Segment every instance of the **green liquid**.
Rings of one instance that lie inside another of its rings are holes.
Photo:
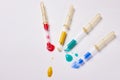
[[[71,62],[73,59],[73,57],[71,55],[67,54],[65,56],[67,62]]]
[[[78,55],[79,54],[75,53],[75,56],[78,57]]]
[[[72,41],[68,43],[67,47],[64,51],[68,52],[72,50],[76,45],[77,43],[77,41],[73,39]]]

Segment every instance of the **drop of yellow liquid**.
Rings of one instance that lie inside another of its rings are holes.
[[[47,75],[48,73],[48,77],[51,77],[53,73],[52,67],[51,66],[48,68]]]

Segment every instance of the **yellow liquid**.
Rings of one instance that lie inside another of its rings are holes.
[[[67,33],[63,31],[61,34],[59,41],[60,44],[63,45],[64,45],[65,40],[67,35]]]
[[[51,77],[53,73],[52,67],[51,66],[48,68],[47,75],[48,73],[48,77]]]

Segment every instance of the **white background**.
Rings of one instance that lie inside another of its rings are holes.
[[[64,56],[65,54],[64,52],[60,53],[56,50],[53,52],[47,52],[45,44],[46,44],[45,40],[44,29],[43,29],[41,13],[40,6],[40,0],[0,0],[0,80],[55,80],[108,80],[120,80],[120,8],[120,1],[118,0],[44,0],[44,2],[46,6],[49,19],[50,28],[51,34],[51,40],[53,44],[57,45],[61,29],[62,29],[68,10],[70,5],[73,4],[75,11],[74,17],[72,23],[71,28],[67,37],[66,42],[66,43],[72,39],[77,34],[81,31],[82,27],[88,23],[97,13],[101,13],[101,14],[103,18],[101,22],[95,27],[93,31],[78,44],[72,51],[73,52],[78,52],[80,56],[86,52],[89,49],[104,36],[108,33],[112,31],[115,31],[117,36],[113,41],[100,52],[91,60],[81,68],[77,70],[72,69],[71,67],[71,63],[67,63]],[[53,75],[51,78],[47,78],[47,73],[46,75],[47,68],[50,66],[54,67],[53,68]],[[55,59],[51,60],[52,56]]]

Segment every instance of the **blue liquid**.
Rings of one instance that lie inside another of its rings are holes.
[[[83,61],[84,60],[80,58],[78,61],[73,62],[72,67],[72,68],[77,69],[84,65],[86,63]],[[89,60],[93,57],[92,54],[90,52],[86,52],[88,53],[85,53],[84,58],[87,62]]]
[[[80,68],[80,64],[76,61],[74,63],[73,61],[72,68],[76,69]]]
[[[85,62],[81,59],[80,59],[77,61],[73,62],[72,67],[72,68],[77,69],[81,67],[83,65],[84,65]]]
[[[89,52],[88,52],[84,55],[84,59],[87,61],[91,59],[92,58],[92,54]]]

